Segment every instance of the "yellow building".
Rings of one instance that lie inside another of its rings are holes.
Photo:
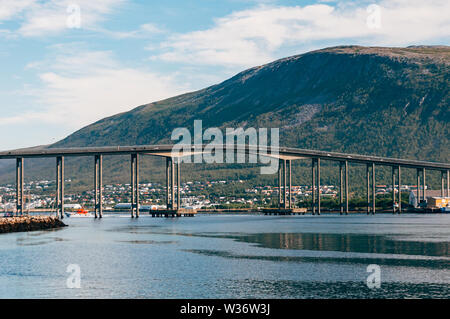
[[[440,208],[450,206],[450,197],[428,197],[427,200],[427,207],[432,208]]]

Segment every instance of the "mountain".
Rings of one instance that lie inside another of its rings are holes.
[[[169,142],[171,131],[176,127],[192,127],[194,119],[202,119],[204,127],[280,127],[282,144],[286,146],[434,160],[449,160],[449,79],[450,47],[379,48],[351,46],[329,48],[286,58],[244,71],[224,82],[199,91],[140,106],[128,112],[109,117],[82,129],[51,147],[150,144]]]
[[[140,106],[130,111],[103,119],[78,131],[50,147],[125,145],[169,143],[172,130],[177,127],[186,127],[192,130],[194,120],[203,119],[203,128],[214,127],[280,127],[280,144],[284,146],[436,161],[448,162],[450,157],[449,73],[450,57],[450,46],[419,46],[403,48],[340,46],[315,51],[278,60],[274,62],[246,70],[219,84],[194,92]],[[80,172],[82,168],[74,170]]]

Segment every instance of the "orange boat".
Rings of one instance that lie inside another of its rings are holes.
[[[75,212],[65,212],[65,215],[68,217],[92,217],[93,215],[93,214],[86,210],[82,208],[80,209],[79,209]]]
[[[77,209],[76,214],[84,214],[85,215],[89,213],[88,211],[82,208],[78,210]]]

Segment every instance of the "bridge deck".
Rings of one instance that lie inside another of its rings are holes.
[[[403,159],[382,157],[376,156],[322,151],[282,147],[269,150],[269,153],[261,151],[256,147],[250,146],[232,145],[233,149],[237,152],[244,152],[248,154],[260,154],[275,157],[281,157],[283,156],[300,159],[305,158],[318,158],[333,161],[346,161],[366,164],[370,164],[374,163],[380,165],[395,166],[399,166],[414,168],[424,168],[438,170],[446,170],[450,169],[450,163],[442,163]],[[0,159],[31,158],[58,157],[62,156],[66,157],[77,156],[112,155],[140,154],[167,157],[177,157],[172,154],[173,145],[143,145],[139,146],[118,146],[96,147],[62,148],[46,148],[42,147],[7,151],[0,152]],[[190,148],[190,154],[202,152],[205,145],[192,145]],[[227,149],[227,145],[223,145],[223,151]]]

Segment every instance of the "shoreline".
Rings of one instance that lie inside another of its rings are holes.
[[[68,226],[57,218],[53,216],[18,216],[16,217],[10,217],[0,218],[0,234],[4,233],[21,232],[25,232],[41,230],[55,229],[60,228]]]

